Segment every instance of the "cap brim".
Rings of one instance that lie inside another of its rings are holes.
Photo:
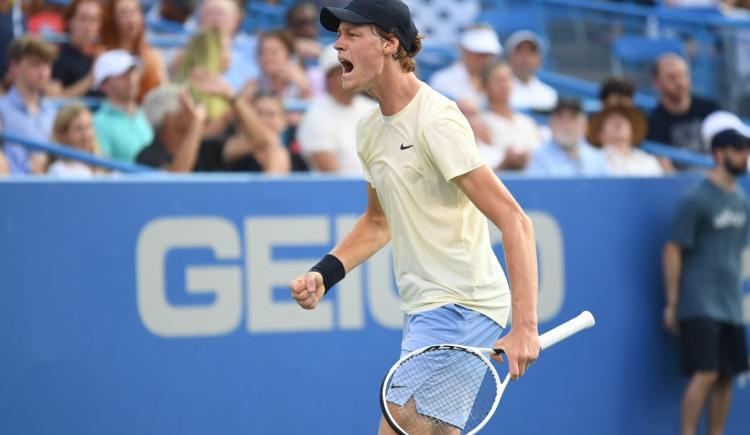
[[[357,13],[351,10],[343,8],[325,7],[321,10],[320,18],[320,22],[325,29],[337,33],[339,25],[342,21],[357,24],[371,24],[372,20],[368,19]]]

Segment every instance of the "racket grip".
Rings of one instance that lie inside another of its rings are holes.
[[[595,325],[595,319],[591,312],[585,311],[576,317],[556,327],[540,336],[540,344],[542,351],[565,339],[583,330],[591,327]]]

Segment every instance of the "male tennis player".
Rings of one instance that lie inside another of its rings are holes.
[[[408,7],[399,0],[354,0],[343,8],[323,8],[320,21],[326,29],[339,32],[335,44],[343,70],[343,88],[366,91],[378,101],[380,107],[360,121],[357,130],[357,147],[368,185],[368,208],[345,239],[307,273],[290,282],[291,294],[304,309],[313,309],[328,290],[352,270],[391,241],[398,286],[406,316],[402,346],[402,354],[427,345],[447,343],[502,348],[508,357],[511,376],[516,380],[539,355],[536,308],[537,286],[537,264],[532,224],[516,201],[481,158],[468,122],[453,102],[433,90],[414,75],[415,57],[421,47],[421,38],[411,18]],[[512,291],[512,297],[503,271],[491,248],[486,217],[502,231]],[[506,323],[512,305],[512,330],[498,341]],[[381,419],[380,434],[391,433],[386,423]],[[406,385],[417,394],[420,385]]]

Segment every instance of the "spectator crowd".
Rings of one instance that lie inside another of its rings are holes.
[[[377,107],[371,98],[341,89],[342,68],[335,49],[319,35],[318,15],[321,2],[301,1],[288,5],[283,28],[247,33],[246,5],[237,0],[165,0],[145,5],[138,0],[71,0],[67,3],[38,1],[27,7],[5,0],[0,1],[0,48],[8,52],[0,67],[3,78],[0,115],[3,131],[15,137],[55,144],[125,164],[138,164],[175,172],[220,171],[283,173],[294,171],[324,172],[359,177],[362,172],[355,147],[356,122]],[[717,112],[727,125],[743,125],[737,117],[723,111],[718,103],[693,93],[689,63],[676,53],[663,54],[652,66],[652,81],[659,100],[655,108],[635,107],[636,85],[626,77],[612,77],[601,84],[598,112],[588,113],[581,101],[567,98],[539,76],[550,42],[530,30],[515,31],[502,41],[492,26],[470,23],[457,37],[457,61],[421,79],[456,102],[474,130],[477,146],[492,169],[540,177],[595,176],[658,176],[696,168],[651,155],[639,148],[646,140],[701,154],[711,155],[710,137],[703,133],[706,119]],[[44,174],[80,177],[107,172],[91,165],[36,151],[6,139],[0,151],[0,175]],[[185,44],[155,46],[148,42],[156,36],[177,34],[185,36]],[[712,2],[724,8],[747,7],[747,1]]]

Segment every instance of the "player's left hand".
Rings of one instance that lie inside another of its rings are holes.
[[[540,350],[540,343],[537,328],[513,327],[509,333],[496,341],[493,347],[496,349],[502,349],[508,359],[508,365],[511,379],[516,380],[524,374],[530,365],[538,358]],[[496,355],[492,358],[502,363],[503,360],[501,355]]]

